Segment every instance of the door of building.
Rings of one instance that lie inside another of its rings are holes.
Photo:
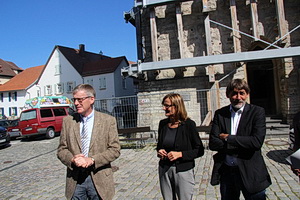
[[[274,69],[273,64],[271,60],[264,60],[266,61],[248,62],[247,65],[247,69],[248,83],[250,87],[251,90],[250,95],[250,102],[253,104],[258,105],[264,108],[265,108],[266,114],[267,115],[269,116],[276,115],[276,102],[275,98],[274,75]]]

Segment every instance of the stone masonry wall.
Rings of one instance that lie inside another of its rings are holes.
[[[163,95],[157,93],[178,90],[189,90],[194,91],[198,89],[210,89],[213,83],[209,83],[207,66],[196,66],[183,69],[155,70],[145,73],[146,79],[140,81],[139,87],[140,95],[148,94],[153,97],[147,97],[152,105],[160,105],[155,107],[146,108],[146,102],[140,105],[141,109],[145,111],[143,118],[146,124],[149,119],[157,121],[164,116],[160,106]],[[300,63],[299,58],[277,59],[273,61],[274,65],[274,75],[279,96],[280,111],[288,123],[292,118],[293,114],[300,110],[299,73],[299,67]],[[183,24],[183,33],[184,53],[181,58],[186,58],[202,56],[207,56],[204,20],[207,14],[202,12],[203,9],[202,0],[195,0],[181,3],[181,7]],[[155,7],[155,11],[157,28],[158,50],[159,60],[161,61],[180,58],[176,17],[175,4],[169,4]],[[279,37],[276,9],[275,1],[267,1],[261,0],[257,3],[260,39],[270,42],[276,41]],[[210,22],[211,42],[213,44],[211,55],[219,54],[234,53],[232,33],[231,30],[216,24]],[[217,22],[231,27],[231,18],[229,1],[224,1],[208,0],[208,5],[212,6],[211,10],[216,10],[209,13],[210,19]],[[222,91],[229,81],[234,77],[245,78],[247,64],[242,67],[231,64],[215,65],[215,79],[219,80],[234,70],[237,70],[232,74],[223,80],[220,84]],[[238,24],[241,31],[252,36],[252,28],[250,6],[249,1],[240,1],[236,0],[236,4],[238,19]],[[152,55],[149,17],[150,9],[143,9],[142,14],[142,38],[144,50],[144,62],[152,62]],[[300,8],[298,0],[284,1],[287,30],[290,30],[300,24]],[[257,47],[264,48],[268,45],[241,34],[241,51],[250,51]],[[296,30],[283,41],[276,44],[283,47],[296,46],[300,46],[300,30]],[[220,105],[224,105],[228,102],[226,97],[220,93]],[[148,108],[149,113],[145,114]],[[156,112],[161,114],[154,114]]]

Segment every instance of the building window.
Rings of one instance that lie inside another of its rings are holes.
[[[51,85],[46,85],[45,88],[45,95],[51,95],[52,93],[52,89]]]
[[[61,74],[61,65],[55,65],[55,75],[57,75]]]
[[[91,84],[89,85],[93,86],[93,79],[87,79],[87,84]]]
[[[17,107],[10,107],[9,110],[9,115],[12,116],[17,116]]]
[[[55,93],[58,94],[63,94],[64,90],[63,91],[64,86],[63,88],[63,83],[59,83],[54,86],[56,86],[55,89]]]
[[[4,108],[0,108],[0,119],[2,119],[6,118],[4,112]]]
[[[13,92],[12,94],[11,92],[11,99],[15,101],[17,101],[17,92]]]
[[[5,101],[4,100],[4,96],[2,92],[0,96],[1,102]]]
[[[72,93],[72,92],[75,87],[75,83],[76,85],[75,81],[73,82],[67,82],[67,93]]]
[[[100,77],[99,80],[100,85],[99,86],[100,91],[101,90],[106,89],[106,77]]]

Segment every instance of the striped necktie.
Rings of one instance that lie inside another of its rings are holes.
[[[83,123],[81,135],[82,153],[83,155],[84,153],[85,157],[88,157],[88,150],[89,152],[88,145],[88,141],[89,143],[88,136],[88,126],[86,118],[84,121],[83,119]]]

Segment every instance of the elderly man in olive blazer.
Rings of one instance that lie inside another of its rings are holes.
[[[94,112],[93,105],[95,98],[95,91],[89,84],[81,84],[74,89],[73,94],[74,98],[73,98],[77,111],[77,113],[64,118],[57,155],[63,164],[67,166],[66,195],[67,199],[102,199],[109,200],[113,198],[115,192],[114,185],[112,168],[110,163],[120,156],[120,147],[117,130],[116,122],[115,118],[109,115],[95,111]],[[89,143],[87,155],[84,155],[83,151],[82,134],[83,130],[82,119],[85,118],[91,119],[89,123],[88,121]]]

